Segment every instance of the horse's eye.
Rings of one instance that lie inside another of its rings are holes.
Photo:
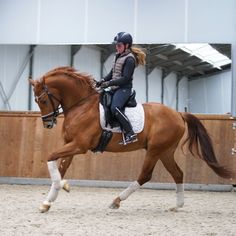
[[[44,105],[47,104],[47,100],[43,100],[40,102]]]

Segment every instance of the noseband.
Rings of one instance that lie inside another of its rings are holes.
[[[56,117],[62,113],[64,112],[60,112],[61,106],[62,105],[59,105],[57,108],[55,105],[54,99],[55,100],[59,102],[59,104],[61,104],[61,101],[54,95],[49,91],[47,85],[44,85],[43,88],[43,93],[38,96],[35,97],[36,101],[38,102],[41,97],[45,94],[48,96],[50,103],[52,107],[53,111],[45,115],[41,116],[43,122],[47,122],[49,121],[55,123],[56,123]]]

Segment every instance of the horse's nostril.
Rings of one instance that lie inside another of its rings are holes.
[[[47,127],[49,129],[53,128],[52,127],[52,125],[48,124]]]
[[[45,124],[44,123],[44,128],[51,129],[52,127],[53,126],[49,123]]]

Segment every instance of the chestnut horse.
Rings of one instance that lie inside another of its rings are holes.
[[[34,89],[35,100],[40,108],[44,127],[51,128],[56,124],[56,118],[59,113],[59,107],[63,110],[64,116],[63,130],[64,146],[53,152],[49,155],[47,164],[52,182],[51,188],[45,200],[40,207],[40,212],[45,212],[49,210],[52,202],[56,200],[60,188],[68,189],[68,183],[63,178],[75,154],[85,154],[88,150],[92,150],[98,145],[102,130],[99,119],[99,101],[100,95],[95,86],[96,83],[91,76],[78,72],[70,67],[60,67],[46,73],[40,80],[29,80]],[[112,208],[119,208],[120,202],[124,200],[144,184],[151,179],[153,170],[158,160],[162,162],[164,166],[173,178],[176,184],[176,194],[177,192],[176,209],[184,206],[184,199],[183,173],[177,164],[174,158],[174,154],[181,139],[188,127],[188,135],[185,144],[188,140],[188,148],[193,155],[205,161],[208,166],[219,176],[228,179],[233,177],[234,173],[219,164],[215,156],[211,140],[205,128],[194,115],[187,113],[181,113],[158,103],[143,103],[145,118],[144,130],[138,134],[138,141],[127,145],[119,145],[122,138],[121,133],[114,133],[112,138],[105,150],[109,152],[127,152],[139,149],[146,149],[146,156],[138,179],[116,197],[110,206]],[[58,169],[56,161],[62,158]]]

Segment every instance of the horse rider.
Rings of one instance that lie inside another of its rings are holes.
[[[97,82],[97,86],[104,88],[110,87],[113,94],[112,98],[111,107],[110,107],[112,115],[117,119],[121,127],[124,131],[124,144],[135,142],[137,141],[137,134],[134,133],[132,126],[128,118],[124,113],[125,106],[132,92],[133,85],[132,81],[135,68],[139,65],[145,65],[146,54],[139,48],[132,46],[133,41],[132,37],[129,33],[125,32],[119,32],[115,37],[113,42],[116,46],[116,52],[114,60],[112,69],[101,81]]]

